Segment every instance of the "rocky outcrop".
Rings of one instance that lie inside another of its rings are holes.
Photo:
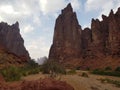
[[[80,57],[81,53],[81,27],[78,23],[77,16],[76,18],[76,14],[77,13],[73,12],[72,6],[71,8],[71,4],[68,4],[68,6],[62,10],[62,12],[58,17],[56,21],[54,34],[53,43],[51,47],[49,57],[50,59],[59,60],[61,62],[65,61],[63,60],[65,59],[69,57],[69,58],[73,58]]]
[[[120,8],[118,8],[118,10],[114,15],[114,11],[113,13],[112,9],[108,17],[104,15],[102,15],[103,20],[101,21],[100,21],[97,19],[92,19],[91,25],[91,29],[87,28],[86,28],[83,30],[81,30],[81,28],[77,20],[76,14],[73,12],[70,4],[68,4],[68,5],[66,8],[62,10],[62,14],[58,16],[57,20],[56,21],[54,34],[53,43],[50,50],[49,58],[55,59],[59,61],[60,63],[61,59],[64,63],[67,62],[71,62],[72,66],[74,63],[73,63],[76,59],[77,57],[77,62],[79,66],[93,67],[102,66],[103,68],[103,65],[106,66],[116,66],[116,67],[120,65]],[[103,64],[104,62],[106,64]]]
[[[0,90],[74,90],[74,88],[65,82],[56,80],[49,78],[44,78],[46,79],[42,79],[34,81],[24,81],[22,82],[9,85],[5,83],[0,83]]]
[[[17,21],[16,23],[12,25],[8,25],[7,23],[1,22],[0,25],[0,48],[1,52],[4,52],[5,56],[6,55],[9,57],[8,55],[12,55],[16,57],[17,58],[21,59],[21,62],[28,62],[26,61],[30,59],[28,51],[25,49],[24,45],[24,41],[20,34],[19,25],[19,24]],[[4,54],[2,53],[2,54],[1,56]]]

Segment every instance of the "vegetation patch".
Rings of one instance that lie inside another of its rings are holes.
[[[109,76],[113,76],[120,77],[120,72],[114,71],[109,71],[96,69],[96,70],[91,71],[92,74],[105,75]]]
[[[25,66],[21,67],[11,66],[1,69],[0,72],[7,82],[8,81],[16,81],[20,80],[22,76],[26,76],[32,74],[36,74],[40,72],[40,69],[37,63],[36,63],[32,60],[30,60]]]
[[[50,74],[50,77],[55,77],[60,74],[66,74],[66,71],[64,67],[54,60],[46,60],[42,66],[41,65],[41,70],[43,74]]]
[[[21,76],[20,69],[16,67],[10,66],[12,67],[8,67],[1,70],[1,73],[3,77],[4,77],[6,81],[17,81],[21,79]]]
[[[31,60],[28,62],[29,63],[24,66],[19,68],[21,72],[22,76],[28,76],[26,75],[36,74],[40,72],[40,66],[33,60]]]

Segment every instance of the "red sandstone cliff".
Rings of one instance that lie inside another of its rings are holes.
[[[61,62],[65,61],[63,60],[65,59],[69,57],[69,58],[71,57],[73,58],[80,57],[81,51],[81,31],[82,31],[77,19],[75,11],[74,13],[73,10],[71,6],[71,4],[67,4],[69,5],[64,9],[63,9],[61,14],[58,17],[56,21],[54,34],[53,43],[50,50],[50,54],[49,56],[52,60],[52,58],[56,60],[58,59]]]
[[[81,28],[78,22],[75,12],[74,13],[70,4],[68,4],[68,6],[62,10],[62,12],[58,17],[56,20],[55,29],[54,34],[53,43],[50,50],[49,57],[51,59],[58,60],[58,61],[66,64],[70,64],[75,66],[78,65],[82,67],[88,67],[95,68],[99,67],[101,68],[107,66],[116,67],[120,65],[120,7],[118,10],[114,15],[114,13],[111,9],[111,11],[108,17],[104,15],[102,15],[103,20],[101,21],[92,19],[91,28],[92,29],[86,28],[83,31]]]
[[[25,47],[24,46],[24,41],[20,34],[19,25],[17,21],[15,24],[11,25],[11,26],[6,23],[2,22],[0,24],[0,66],[2,65],[3,67],[5,63],[6,65],[11,64],[15,64],[19,63],[17,64],[25,63],[30,59],[29,54]]]

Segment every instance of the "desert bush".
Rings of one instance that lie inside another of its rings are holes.
[[[48,60],[44,62],[41,68],[42,72],[45,74],[50,74],[51,78],[53,76],[56,76],[58,74],[65,74],[66,72],[63,66],[61,65],[57,62],[53,60]]]
[[[29,62],[25,65],[21,67],[10,66],[2,69],[1,68],[0,72],[4,77],[6,81],[16,81],[20,80],[22,76],[26,76],[32,74],[36,74],[40,72],[40,69],[38,64],[33,60],[29,60]]]
[[[90,73],[96,74],[103,75],[113,76],[120,77],[120,72],[110,71],[98,70],[94,70]]]
[[[26,76],[32,74],[36,74],[40,72],[40,65],[39,67],[38,63],[34,62],[36,61],[32,59],[30,60],[29,60],[27,64],[22,67],[20,67],[20,69],[22,76]]]
[[[38,63],[36,63],[34,59],[30,59],[32,60],[29,60],[26,66],[29,68],[34,68],[39,67]]]
[[[81,76],[84,77],[89,77],[87,73],[83,72]]]
[[[20,80],[21,76],[21,74],[19,68],[12,66],[5,68],[1,70],[1,74],[2,74],[6,81],[16,81]]]

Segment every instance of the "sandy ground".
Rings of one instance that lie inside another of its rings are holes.
[[[111,80],[116,80],[120,81],[120,78],[118,77],[107,76],[93,75],[87,72],[85,73],[87,73],[89,77],[87,78],[88,77],[83,77],[82,78],[81,73],[85,71],[77,71],[77,74],[71,75],[62,75],[60,80],[63,81],[65,81],[69,84],[74,87],[75,90],[120,90],[120,88],[116,87],[115,85],[106,83],[102,83],[98,80],[97,79],[106,78],[113,79]],[[23,80],[31,80],[29,81],[33,80],[37,80],[41,78],[48,77],[48,75],[44,75],[40,73],[41,74],[31,75],[23,78]]]

